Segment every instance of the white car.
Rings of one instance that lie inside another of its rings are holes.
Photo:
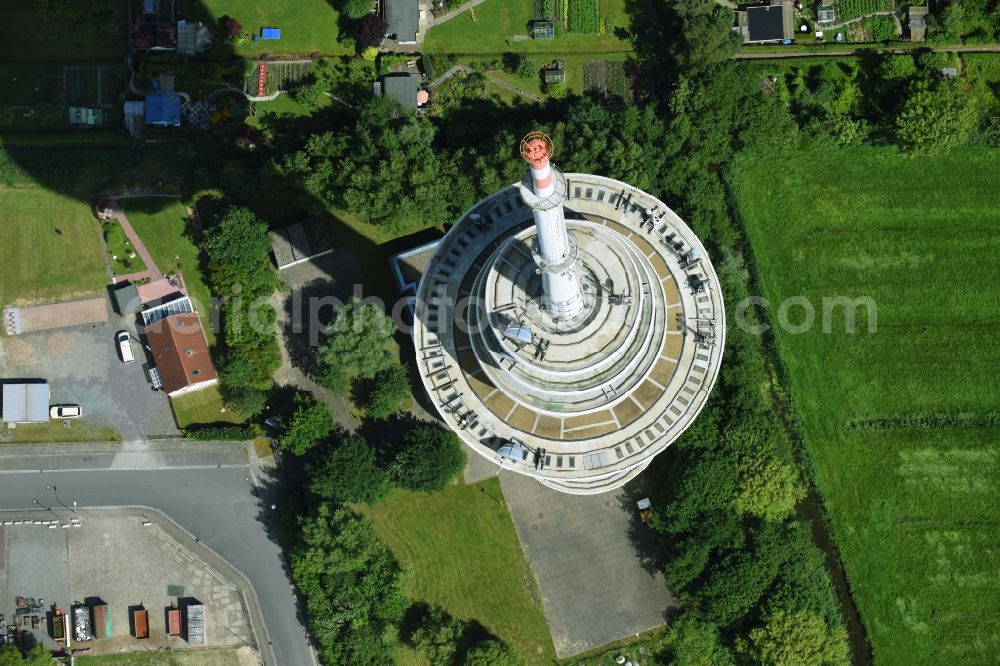
[[[118,345],[122,362],[127,363],[133,362],[135,359],[131,342],[131,336],[129,332],[123,329],[116,334],[116,338]]]
[[[60,405],[52,405],[50,408],[50,418],[55,419],[59,419],[78,418],[82,416],[82,410],[80,406],[75,404],[62,404]]]

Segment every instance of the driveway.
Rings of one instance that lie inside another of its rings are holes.
[[[568,495],[548,488],[531,478],[505,470],[499,476],[522,548],[539,584],[545,613],[558,658],[563,659],[662,625],[667,611],[678,604],[666,587],[664,577],[634,547],[636,517],[631,502],[620,492],[586,496]]]
[[[111,321],[0,338],[0,379],[39,378],[49,381],[52,403],[80,403],[87,422],[95,426],[109,426],[120,433],[124,441],[137,441],[157,436],[177,433],[168,398],[163,392],[153,391],[146,375],[144,349],[136,339],[132,342],[137,361],[126,364],[119,360],[115,337],[116,330],[126,329],[135,334],[134,319],[127,320],[113,315]]]

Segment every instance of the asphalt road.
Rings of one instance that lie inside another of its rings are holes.
[[[7,473],[0,476],[0,510],[35,510],[32,499],[36,498],[59,514],[67,513],[44,487],[48,484],[57,485],[60,501],[71,505],[74,500],[81,507],[149,506],[164,513],[239,570],[251,581],[257,596],[277,665],[306,666],[314,663],[304,627],[297,618],[294,591],[285,571],[280,549],[269,537],[264,524],[258,520],[261,508],[244,478],[250,474],[249,466],[214,469],[173,469],[130,471],[72,471]]]

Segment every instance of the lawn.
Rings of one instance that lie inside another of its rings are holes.
[[[187,207],[178,200],[162,198],[126,199],[121,202],[126,216],[136,232],[143,241],[160,271],[166,274],[181,274],[193,303],[204,321],[209,321],[209,312],[211,305],[211,295],[201,273],[198,249],[187,236]],[[209,325],[205,330],[210,343],[214,340],[214,332]]]
[[[201,0],[196,10],[198,19],[213,27],[218,25],[218,19],[227,14],[242,23],[244,33],[259,35],[262,27],[278,27],[282,31],[280,40],[257,41],[245,40],[232,45],[221,43],[213,48],[209,55],[221,55],[234,52],[241,55],[256,56],[262,53],[288,55],[307,55],[315,51],[325,55],[354,55],[353,40],[349,39],[344,44],[340,40],[339,14],[329,0],[270,0],[266,2],[245,2],[237,0]]]
[[[245,423],[245,418],[230,408],[225,408],[225,412],[219,411],[224,408],[221,396],[216,386],[211,386],[204,389],[171,398],[171,403],[178,427],[183,428],[192,424],[213,423]]]
[[[1000,345],[995,334],[1000,310],[1000,255],[996,247],[1000,216],[995,194],[1000,186],[1000,153],[968,148],[933,157],[901,157],[889,149],[856,148],[803,151],[780,162],[741,160],[735,171],[735,192],[773,317],[785,298],[801,296],[817,310],[817,324],[804,333],[777,332],[778,350],[789,372],[791,389],[820,492],[824,498],[854,596],[879,664],[993,664],[1000,649],[1000,551],[995,547],[1000,533],[1000,452]],[[829,334],[821,331],[823,297],[872,298],[877,308],[877,331],[869,332],[862,309],[856,334],[846,334],[843,312],[833,317]],[[804,305],[794,306],[788,319],[801,323]]]
[[[574,34],[565,32],[554,40],[535,40],[513,41],[513,35],[528,35],[528,24],[534,17],[534,0],[487,0],[481,5],[429,30],[426,36],[424,50],[429,53],[496,54],[506,52],[543,53],[574,53],[589,54],[632,51],[629,43],[612,36]],[[632,19],[624,12],[623,0],[605,0],[601,5],[601,16],[614,15],[618,27],[627,27]]]
[[[33,183],[21,181],[16,184],[0,183],[0,218],[3,222],[3,241],[0,248],[0,304],[21,304],[68,299],[99,293],[108,282],[101,245],[101,228],[86,202],[44,188]]]
[[[75,661],[81,666],[240,666],[241,661],[237,654],[237,648],[198,648],[192,649],[173,650],[168,652],[150,652],[97,656],[76,656]],[[254,663],[251,661],[242,663]]]
[[[112,428],[103,426],[96,426],[89,423],[85,417],[80,419],[53,420],[46,423],[28,424],[22,424],[13,429],[6,429],[4,437],[0,437],[0,442],[19,444],[62,442],[87,442],[91,441],[104,442],[111,441],[120,442],[122,438],[120,434]]]
[[[125,49],[126,2],[109,2],[108,6],[119,15],[119,23],[123,28],[120,32],[120,37],[112,40],[103,39],[81,40],[72,36],[74,26],[68,20],[49,17],[35,9],[32,2],[21,0],[0,0],[0,13],[4,22],[4,39],[0,41],[0,67],[1,78],[9,78],[11,72],[22,67],[20,63],[13,65],[15,61],[33,61],[72,60],[77,62],[89,60],[120,61]]]
[[[439,605],[460,619],[478,621],[489,631],[514,646],[528,664],[551,664],[554,660],[554,651],[542,612],[539,593],[518,541],[508,511],[499,505],[502,495],[498,480],[491,479],[471,487],[460,482],[440,493],[430,494],[396,491],[390,497],[365,511],[374,521],[377,531],[391,546],[396,556],[410,572],[405,581],[407,592],[416,601]],[[404,650],[405,663],[420,663]]]

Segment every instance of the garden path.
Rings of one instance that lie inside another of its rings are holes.
[[[148,270],[118,277],[116,281],[128,280],[134,282],[140,279],[148,278],[153,281],[163,276],[142,241],[129,222],[124,213],[120,204],[117,200],[112,199],[108,201],[108,206],[114,216],[118,221],[133,247],[145,263]]]

